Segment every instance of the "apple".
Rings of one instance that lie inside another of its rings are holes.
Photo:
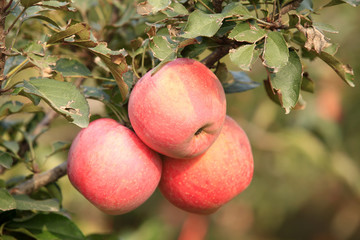
[[[150,149],[138,138],[134,132],[112,119],[103,118],[91,122],[89,126],[81,130],[75,138],[69,151],[67,168],[69,180],[78,191],[95,206],[107,214],[116,215],[126,213],[136,208],[146,201],[152,194],[158,185],[161,175],[162,163],[159,154]]]
[[[154,75],[151,70],[143,76],[135,85],[129,97],[128,109],[130,121],[133,128],[136,133],[143,142],[151,148],[164,155],[175,158],[190,158],[201,154],[213,143],[219,134],[225,119],[226,111],[226,102],[224,90],[220,82],[214,74],[203,64],[195,60],[183,58],[179,58],[166,64],[162,67]]]
[[[163,164],[162,177],[160,181],[159,188],[161,192],[171,203],[179,208],[192,213],[203,214],[209,214],[214,212],[223,205],[232,199],[248,187],[252,179],[253,173],[253,157],[250,144],[246,134],[238,124],[230,117],[226,117],[224,125],[219,136],[211,147],[203,154],[194,158],[181,160],[168,157],[163,158]]]

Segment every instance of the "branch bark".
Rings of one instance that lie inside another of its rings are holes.
[[[63,163],[52,169],[38,174],[36,174],[30,179],[24,182],[17,185],[11,189],[10,188],[10,193],[15,195],[16,194],[29,194],[48,184],[56,181],[67,173],[67,162],[63,162]]]
[[[282,15],[283,15],[287,13],[292,10],[296,10],[300,5],[303,0],[295,0],[293,1],[281,8],[280,13]]]
[[[215,66],[213,65],[223,57],[228,54],[230,50],[233,47],[230,45],[224,45],[217,48],[208,56],[204,59],[201,62],[209,68],[211,68]]]
[[[8,6],[5,0],[0,0],[0,88],[1,90],[1,85],[4,79],[4,70],[6,58],[6,53],[5,38],[6,36],[5,31],[5,27],[6,11],[8,7]]]
[[[215,12],[217,13],[221,13],[222,11],[222,4],[223,0],[212,0],[212,3],[214,7]]]

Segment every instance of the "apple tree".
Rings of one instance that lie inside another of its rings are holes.
[[[38,140],[42,135],[51,130],[53,123],[60,119],[65,126],[75,125],[79,128],[86,128],[91,121],[104,117],[112,118],[131,129],[127,111],[128,98],[134,85],[149,70],[157,71],[170,61],[181,57],[199,60],[215,73],[227,94],[244,92],[257,88],[264,88],[263,92],[287,114],[305,107],[304,92],[313,92],[316,81],[309,73],[304,61],[319,59],[332,68],[345,85],[355,87],[353,69],[336,56],[339,45],[328,38],[326,34],[339,32],[328,23],[315,21],[313,15],[320,15],[324,9],[337,7],[344,4],[354,7],[360,4],[358,0],[333,0],[323,1],[301,0],[149,0],[145,1],[85,0],[1,0],[0,5],[0,172],[0,235],[2,239],[99,239],[106,239],[99,236],[84,236],[62,204],[63,195],[68,194],[58,185],[58,180],[66,174],[66,156],[61,164],[48,169],[44,168],[44,161],[51,161],[51,157],[68,151],[71,142],[57,141],[47,144]],[[251,79],[248,74],[257,63],[265,70],[262,79]],[[105,112],[101,114],[94,113],[89,105],[90,100],[100,101],[104,106]],[[46,156],[39,156],[37,150],[47,148]],[[26,171],[18,172],[18,166],[25,167]]]

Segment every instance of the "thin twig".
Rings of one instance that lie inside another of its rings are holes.
[[[214,14],[217,12],[215,12],[201,0],[199,0],[197,1],[201,3],[199,4],[201,4],[208,10]]]
[[[63,163],[54,168],[44,172],[38,174],[34,174],[34,176],[30,179],[17,185],[11,189],[10,188],[10,193],[13,194],[29,194],[48,184],[56,181],[67,173],[67,162],[63,162]]]
[[[221,13],[222,11],[222,4],[223,0],[212,0],[212,3],[214,7],[215,12],[217,13]]]

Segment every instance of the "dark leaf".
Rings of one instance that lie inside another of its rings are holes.
[[[5,168],[10,169],[13,163],[13,160],[10,154],[7,153],[0,150],[0,166],[4,167]]]
[[[253,89],[261,85],[260,84],[260,83],[252,81],[246,73],[242,72],[236,72],[230,71],[231,75],[230,74],[230,78],[227,82],[223,82],[222,84],[226,93],[235,93],[242,92]]]
[[[33,217],[24,221],[20,221],[18,222],[14,221],[9,223],[4,226],[8,229],[25,228],[37,237],[40,237],[46,234],[50,233],[58,239],[75,240],[84,240],[85,238],[82,232],[78,228],[71,220],[64,216],[59,214],[53,213],[46,214],[44,213],[39,213]]]

